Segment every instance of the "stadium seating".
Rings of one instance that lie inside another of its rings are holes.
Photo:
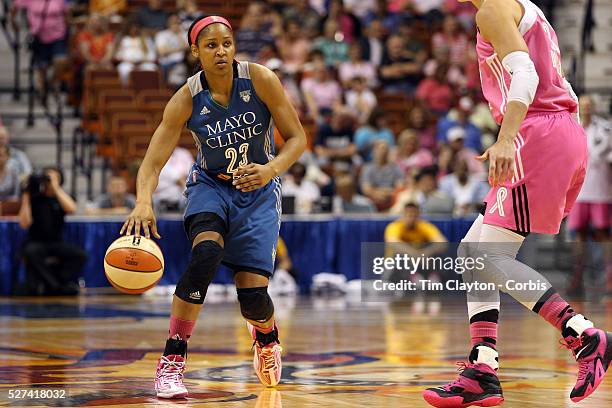
[[[144,90],[159,89],[163,89],[163,81],[161,75],[159,71],[145,71],[135,70],[130,73],[129,80],[129,88],[133,89],[134,91],[139,92]]]

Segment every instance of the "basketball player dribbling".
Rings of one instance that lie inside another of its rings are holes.
[[[187,204],[184,219],[185,229],[192,243],[192,251],[189,265],[177,284],[172,304],[169,333],[164,352],[158,363],[155,384],[157,396],[161,398],[180,398],[188,396],[182,381],[185,368],[187,345],[206,295],[207,290],[221,262],[233,269],[241,311],[254,342],[254,368],[259,379],[265,386],[275,386],[281,378],[281,349],[278,330],[274,320],[274,307],[266,288],[273,270],[281,214],[279,175],[290,167],[301,155],[306,145],[306,136],[295,111],[286,97],[280,82],[272,71],[257,64],[234,61],[235,49],[232,27],[225,18],[211,16],[195,20],[187,33],[192,55],[201,62],[202,70],[188,79],[167,104],[162,121],[153,136],[137,177],[137,205],[122,227],[122,233],[139,235],[142,227],[145,237],[159,237],[151,200],[157,185],[160,172],[176,146],[185,123],[192,132],[198,149],[197,159],[188,177],[186,190]],[[278,155],[274,156],[274,122],[286,141]]]
[[[466,272],[463,277],[464,281],[492,282],[505,289],[514,298],[558,329],[579,365],[577,381],[569,397],[577,403],[592,394],[602,381],[612,358],[612,333],[594,328],[593,323],[574,311],[539,273],[515,259],[524,239],[530,232],[556,234],[564,217],[569,213],[584,180],[587,156],[587,146],[584,132],[574,115],[577,111],[576,97],[564,77],[556,34],[539,8],[528,0],[470,0],[478,9],[476,20],[478,29],[477,48],[483,92],[497,121],[501,126],[497,141],[478,159],[489,160],[489,182],[492,187],[485,199],[487,209],[473,224],[459,247],[458,256],[486,256],[485,269]],[[497,406],[503,402],[502,390],[497,374],[499,363],[496,347],[499,310],[499,290],[485,295],[468,292],[468,310],[473,350],[458,379],[441,387],[424,390],[423,397],[430,404],[437,407]],[[522,283],[543,282],[536,290],[514,290],[505,285],[509,279]]]

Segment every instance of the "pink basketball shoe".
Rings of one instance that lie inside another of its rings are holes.
[[[189,394],[182,381],[185,368],[185,359],[179,355],[169,355],[167,356],[162,356],[159,360],[156,373],[155,387],[157,396],[159,398],[185,398]]]
[[[254,341],[254,356],[253,363],[254,369],[261,383],[269,387],[274,387],[280,382],[282,370],[282,363],[281,358],[282,348],[279,344],[278,335],[278,328],[275,326],[272,332],[265,334],[257,331],[253,325],[247,322],[247,327]]]
[[[474,346],[466,364],[460,361],[460,375],[456,380],[440,387],[427,389],[423,393],[423,397],[427,403],[438,408],[464,408],[472,406],[489,407],[501,405],[504,401],[502,388],[495,368],[499,368],[497,351],[492,347],[482,342]]]
[[[427,403],[438,408],[463,408],[472,406],[487,407],[491,407],[501,405],[504,400],[500,383],[498,379],[497,374],[492,368],[485,364],[466,364],[458,379],[443,386],[438,388],[429,388],[423,392],[423,397]]]
[[[596,328],[590,328],[585,330],[579,338],[572,336],[565,337],[565,345],[571,350],[579,365],[579,369],[577,382],[571,392],[570,397],[573,402],[578,402],[584,399],[593,393],[601,383],[610,365],[612,358],[612,334]]]

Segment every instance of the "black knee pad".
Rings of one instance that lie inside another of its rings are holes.
[[[237,290],[238,300],[240,304],[242,314],[246,319],[259,322],[266,322],[274,315],[274,305],[267,291],[267,286],[264,287],[248,288],[238,288]]]
[[[212,282],[223,256],[223,248],[216,241],[206,240],[199,243],[193,248],[190,263],[177,284],[175,291],[175,295],[186,302],[194,304],[203,304],[209,284]]]

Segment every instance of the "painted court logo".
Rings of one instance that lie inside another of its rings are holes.
[[[240,95],[243,101],[248,103],[250,100],[251,92],[250,90],[240,91]]]

